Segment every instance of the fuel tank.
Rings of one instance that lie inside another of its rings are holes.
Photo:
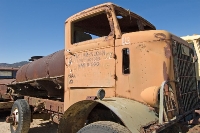
[[[25,65],[21,67],[18,71],[16,75],[16,83],[21,84],[28,84],[30,87],[40,89],[47,90],[48,92],[48,96],[56,96],[63,95],[64,87],[64,50],[60,50],[52,54],[36,60]],[[26,87],[25,87],[21,89],[26,89],[27,85]]]

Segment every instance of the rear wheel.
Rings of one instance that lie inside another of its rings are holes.
[[[99,122],[95,122],[88,125],[79,130],[78,133],[131,133],[127,128],[117,123],[109,121],[97,121]]]
[[[12,108],[11,112],[11,116],[12,116],[14,121],[12,122],[14,123],[10,123],[10,127],[11,133],[28,133],[30,127],[31,119],[31,111],[29,105],[26,100],[22,99],[18,99],[20,100],[16,100],[13,105]]]

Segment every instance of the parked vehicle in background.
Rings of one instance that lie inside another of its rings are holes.
[[[13,102],[13,97],[11,95],[11,90],[9,90],[9,88],[5,85],[10,84],[15,81],[16,75],[16,71],[17,73],[18,68],[4,67],[0,67],[0,111],[5,110],[11,109],[14,101]]]
[[[36,60],[23,66],[18,70],[15,83],[8,86],[14,90],[15,94],[25,97],[23,99],[19,99],[14,102],[10,115],[7,119],[11,126],[11,132],[16,133],[20,132],[27,133],[30,125],[31,119],[49,117],[55,122],[59,124],[58,133],[82,133],[95,132],[102,133],[106,132],[141,133],[160,132],[170,127],[180,122],[187,123],[194,119],[199,108],[199,91],[197,87],[196,73],[194,61],[195,55],[194,49],[184,40],[164,30],[156,30],[155,26],[140,16],[130,11],[111,3],[105,3],[85,10],[68,18],[65,23],[65,49]]]

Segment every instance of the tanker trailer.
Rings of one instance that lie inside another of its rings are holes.
[[[30,125],[32,119],[38,119],[36,118],[45,119],[50,119],[50,115],[51,116],[56,114],[52,112],[58,112],[59,114],[58,108],[54,109],[53,105],[60,105],[60,103],[63,103],[64,91],[64,50],[61,50],[54,53],[44,57],[40,58],[42,56],[35,56],[30,59],[31,62],[22,66],[16,74],[16,83],[6,85],[13,90],[13,95],[18,99],[14,103],[11,110],[11,116],[7,117],[6,121],[10,123],[10,129],[12,133],[27,133],[29,129]],[[34,106],[29,106],[26,100],[30,97],[33,97],[39,100],[29,99],[28,101],[33,103],[31,104],[38,104]]]
[[[64,50],[61,50],[49,55],[42,58],[40,58],[21,67],[18,71],[16,75],[16,84],[10,86],[13,86],[16,94],[23,95],[33,96],[47,98],[55,98],[61,100],[63,99],[64,85]]]

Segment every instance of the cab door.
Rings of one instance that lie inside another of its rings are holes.
[[[106,97],[111,97],[115,95],[115,70],[114,45],[115,47],[114,40],[114,33],[113,29],[111,25],[112,21],[110,12],[108,7],[102,7],[95,10],[89,11],[77,16],[71,20],[67,24],[70,29],[68,32],[71,36],[67,42],[65,52],[66,63],[65,70],[65,82],[67,86],[65,86],[65,90],[67,90],[65,96],[66,101],[69,101],[68,106],[78,101],[87,99],[87,97],[96,96],[98,89],[104,89],[106,93]]]

